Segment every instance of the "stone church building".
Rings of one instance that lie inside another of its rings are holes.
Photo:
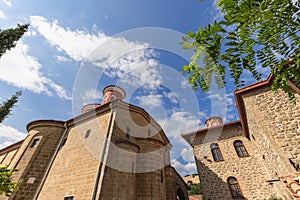
[[[41,120],[30,122],[27,126],[28,134],[25,139],[10,146],[0,150],[0,165],[20,170],[14,173],[14,180],[22,180],[19,190],[8,198],[0,195],[0,199],[19,200],[120,200],[136,199],[141,200],[188,200],[187,186],[177,172],[170,164],[170,154],[171,144],[159,124],[143,109],[122,101],[126,94],[124,90],[116,86],[108,86],[103,90],[104,98],[102,104],[90,104],[83,107],[82,114],[67,121]]]
[[[205,200],[226,200],[235,199],[262,200],[274,197],[291,200],[300,200],[300,187],[299,182],[300,174],[299,170],[300,158],[300,102],[299,91],[291,82],[290,85],[295,91],[296,101],[296,105],[290,102],[286,94],[279,90],[277,94],[271,91],[272,75],[266,80],[235,91],[236,104],[240,118],[239,120],[223,124],[221,117],[212,117],[205,122],[207,127],[193,132],[182,134],[183,138],[192,146],[202,186],[203,193]]]

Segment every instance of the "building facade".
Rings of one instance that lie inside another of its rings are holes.
[[[240,118],[240,120],[223,124],[221,119],[217,117],[213,117],[206,121],[207,126],[206,128],[182,135],[187,142],[192,146],[202,186],[204,198],[207,200],[217,200],[242,199],[257,200],[268,199],[272,197],[276,197],[284,199],[299,199],[300,191],[299,179],[300,147],[300,101],[299,94],[295,93],[296,99],[296,104],[291,103],[286,94],[281,91],[274,93],[271,89],[272,75],[266,80],[235,91],[236,102]]]
[[[25,139],[4,149],[0,150],[0,161],[2,166],[7,166],[20,170],[14,174],[14,180],[22,180],[19,190],[8,198],[1,195],[0,199],[33,200],[79,200],[140,199],[174,199],[187,200],[187,186],[176,171],[170,164],[170,154],[171,144],[160,126],[146,111],[139,107],[123,102],[126,94],[124,90],[116,86],[109,86],[103,89],[104,96],[102,104],[92,104],[85,106],[82,110],[82,114],[67,121],[43,120],[33,121],[27,125],[28,134]]]

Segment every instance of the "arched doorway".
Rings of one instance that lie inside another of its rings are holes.
[[[185,196],[184,193],[181,188],[179,188],[177,189],[176,200],[185,200]]]

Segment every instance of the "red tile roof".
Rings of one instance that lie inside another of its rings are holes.
[[[295,173],[283,175],[279,176],[280,181],[282,182],[290,193],[293,199],[294,200],[300,200],[300,172],[295,172]]]

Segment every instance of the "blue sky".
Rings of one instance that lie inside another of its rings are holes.
[[[31,25],[25,36],[20,40],[15,48],[5,54],[0,60],[0,79],[1,101],[5,100],[17,91],[23,91],[17,106],[13,110],[13,114],[0,125],[0,144],[1,148],[22,139],[26,136],[26,125],[31,121],[39,119],[46,119],[67,120],[79,114],[82,106],[88,103],[100,103],[102,99],[101,91],[106,85],[116,84],[124,88],[128,94],[125,101],[144,108],[160,123],[173,145],[171,156],[172,162],[181,175],[191,174],[196,172],[193,154],[179,134],[198,129],[204,126],[205,119],[213,115],[223,116],[224,121],[232,121],[238,119],[233,93],[234,87],[230,79],[226,88],[219,90],[213,85],[210,93],[204,94],[200,91],[194,92],[180,73],[182,66],[186,64],[192,52],[181,50],[180,43],[182,35],[190,30],[195,31],[200,26],[205,25],[221,17],[220,13],[214,6],[214,2],[206,0],[200,3],[196,0],[178,0],[174,1],[166,0],[157,0],[147,1],[135,0],[129,1],[119,0],[51,1],[44,1],[30,0],[26,1],[10,0],[0,0],[0,29],[15,27],[17,23],[30,23]],[[244,77],[248,84],[254,82],[247,73]]]

